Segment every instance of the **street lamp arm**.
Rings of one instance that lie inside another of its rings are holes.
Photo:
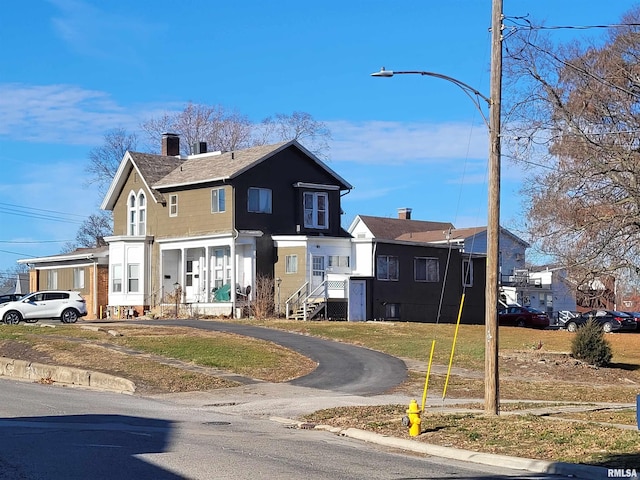
[[[434,77],[447,81],[454,84],[464,91],[465,93],[472,101],[475,104],[487,126],[489,126],[489,122],[482,108],[482,106],[478,98],[480,98],[486,102],[488,107],[491,107],[492,103],[491,99],[471,86],[455,78],[439,73],[427,71],[400,71],[386,70],[383,66],[380,71],[371,74],[371,76],[380,77],[390,77],[401,74],[411,74]]]

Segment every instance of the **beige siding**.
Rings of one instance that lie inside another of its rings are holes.
[[[194,236],[216,233],[229,232],[233,228],[232,215],[232,187],[225,185],[225,212],[211,213],[211,187],[174,192],[178,199],[177,216],[169,217],[169,206],[159,208],[155,217],[154,235],[160,238]],[[168,203],[170,194],[166,194]]]
[[[173,192],[178,196],[177,216],[169,217],[169,193],[165,194],[166,205],[155,202],[153,197],[144,186],[136,172],[132,170],[114,207],[113,213],[114,225],[114,235],[127,235],[128,209],[127,204],[130,192],[138,193],[142,187],[147,198],[146,227],[146,234],[158,238],[164,238],[194,236],[231,231],[233,225],[232,218],[232,186],[224,186],[225,194],[226,211],[221,213],[211,213],[211,187]]]
[[[307,252],[306,247],[279,247],[277,254],[277,262],[274,269],[275,277],[281,279],[280,292],[281,302],[283,305],[287,298],[299,289],[303,285],[307,278],[306,263],[306,258]],[[297,273],[285,273],[286,259],[287,255],[297,255],[298,259],[298,269]]]

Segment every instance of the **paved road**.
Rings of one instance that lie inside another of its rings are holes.
[[[404,382],[407,376],[407,368],[403,361],[394,357],[368,349],[294,333],[260,327],[223,322],[196,320],[169,320],[153,321],[145,320],[135,322],[150,325],[172,325],[226,332],[267,340],[291,349],[304,355],[318,363],[318,367],[312,373],[288,382],[293,385],[356,395],[376,395],[384,393]]]

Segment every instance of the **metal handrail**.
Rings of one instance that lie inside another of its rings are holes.
[[[295,309],[300,305],[300,299],[307,296],[306,293],[308,290],[309,283],[306,282],[295,292],[286,300],[285,305],[286,319],[290,318],[290,312]],[[294,304],[290,307],[290,306],[291,304]]]

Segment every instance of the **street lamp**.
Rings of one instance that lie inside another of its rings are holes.
[[[500,201],[500,134],[502,59],[502,0],[492,0],[492,44],[490,97],[483,95],[478,90],[459,80],[449,76],[429,71],[395,71],[382,69],[370,75],[378,77],[390,77],[400,74],[414,74],[439,78],[456,85],[471,99],[483,118],[489,130],[489,166],[487,244],[486,282],[485,299],[485,414],[497,415],[499,411],[498,346],[499,342],[497,310],[499,290],[499,241],[500,227],[499,223]],[[489,108],[489,121],[485,115],[479,99],[485,100]]]

